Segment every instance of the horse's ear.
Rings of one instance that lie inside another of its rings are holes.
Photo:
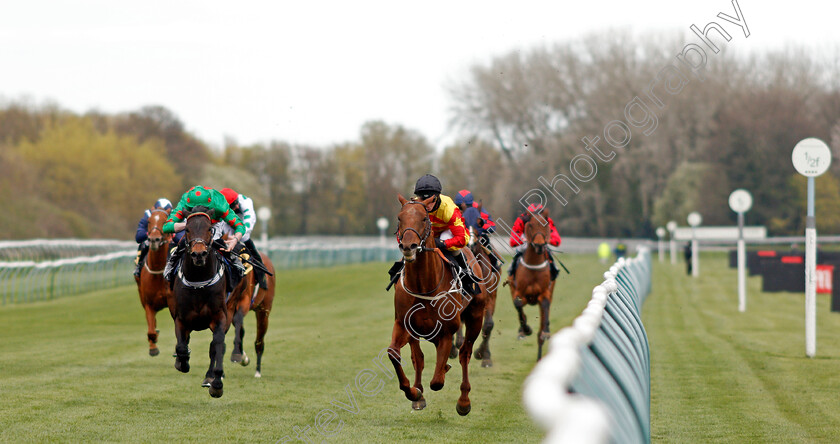
[[[540,214],[542,217],[547,218],[549,215],[548,209],[544,207]]]
[[[528,223],[531,219],[532,215],[530,214],[532,213],[526,212],[522,214],[521,218],[523,222],[524,223]]]
[[[421,202],[425,207],[428,212],[431,212],[434,208],[436,200],[436,196],[432,195],[434,196],[429,197],[429,198],[422,201]]]
[[[398,193],[398,198],[401,205],[401,206],[405,205],[408,202],[407,199],[402,196],[401,193]]]

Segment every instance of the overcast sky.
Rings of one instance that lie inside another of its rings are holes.
[[[734,26],[715,17],[720,12],[735,16],[731,0],[539,1],[230,1],[93,1],[0,0],[0,96],[7,100],[25,97],[37,104],[50,100],[79,113],[94,109],[109,113],[135,110],[145,105],[160,104],[175,112],[191,132],[212,145],[221,146],[226,135],[243,144],[275,139],[323,146],[357,139],[362,123],[376,118],[419,131],[440,149],[455,136],[447,128],[449,99],[443,85],[466,78],[470,65],[488,63],[493,56],[615,28],[627,28],[637,32],[670,30],[688,33],[691,23],[703,28],[710,20],[722,23],[734,38],[728,45],[746,53],[795,43],[825,49],[840,42],[839,2],[806,0],[796,2],[744,0],[738,1],[751,34],[748,39]]]

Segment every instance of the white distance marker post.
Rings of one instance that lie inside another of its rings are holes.
[[[380,243],[382,247],[386,246],[386,241],[385,232],[389,225],[389,221],[385,217],[381,217],[377,219],[376,224],[380,232]],[[382,255],[381,260],[384,262],[386,259],[386,253],[384,248],[382,250]]]
[[[268,251],[268,242],[267,229],[268,221],[271,217],[271,211],[269,207],[263,206],[257,210],[257,216],[261,223],[262,228],[261,235],[261,242],[263,251]]]
[[[738,308],[739,312],[745,312],[746,308],[746,260],[745,243],[743,235],[744,219],[744,214],[751,208],[753,201],[751,194],[747,190],[741,189],[737,189],[730,194],[729,199],[729,204],[731,209],[738,214],[738,228],[737,255],[738,279]]]
[[[806,239],[805,270],[805,282],[806,286],[805,295],[806,355],[813,358],[816,352],[816,244],[817,240],[814,205],[814,178],[824,173],[829,167],[832,159],[829,147],[821,140],[814,138],[806,138],[797,143],[792,152],[792,163],[797,172],[807,177],[807,213],[805,235]]]
[[[687,216],[687,221],[692,228],[691,256],[692,264],[692,277],[699,277],[699,245],[696,236],[696,227],[702,223],[702,216],[697,212],[692,212]]]
[[[666,229],[670,232],[670,248],[671,264],[676,266],[677,262],[677,256],[676,249],[677,251],[676,242],[674,237],[675,235],[675,231],[678,227],[677,222],[673,221],[669,221],[666,225]]]
[[[656,234],[658,238],[658,249],[657,247],[659,260],[660,263],[664,262],[664,244],[663,237],[667,234],[666,229],[662,227],[658,227],[656,230]]]

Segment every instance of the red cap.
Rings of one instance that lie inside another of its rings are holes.
[[[219,191],[225,196],[227,202],[229,205],[236,201],[238,197],[238,193],[233,190],[229,188],[224,188]]]

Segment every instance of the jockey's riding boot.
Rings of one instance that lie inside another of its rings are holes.
[[[388,286],[386,287],[386,291],[390,290],[391,286],[395,284],[404,266],[404,261],[396,261],[389,270],[388,272],[390,279]]]
[[[141,269],[144,263],[145,257],[147,256],[149,249],[148,241],[144,241],[138,246],[138,250],[137,257],[135,261],[136,265],[134,272],[134,276],[140,277]]]
[[[478,284],[478,280],[474,275],[470,266],[466,262],[466,258],[463,252],[459,252],[453,256],[456,263],[460,269],[458,273],[462,283],[463,288],[473,295],[477,295],[481,292],[480,287]]]
[[[182,238],[181,242],[171,249],[168,260],[166,266],[164,270],[164,278],[171,283],[173,282],[174,278],[174,272],[180,260],[183,253],[186,249],[184,239],[186,238]]]
[[[515,276],[515,272],[518,265],[519,259],[522,255],[523,254],[521,251],[517,251],[514,256],[511,262],[511,265],[508,272],[508,275],[512,277]]]
[[[551,280],[554,281],[557,277],[559,274],[559,270],[556,265],[552,256],[549,253],[550,272]]]
[[[260,254],[257,250],[255,244],[250,238],[242,242],[248,249],[251,256],[252,261],[257,262],[261,265],[264,265]],[[260,268],[255,266],[253,270],[256,281],[262,289],[268,289],[265,274]]]

